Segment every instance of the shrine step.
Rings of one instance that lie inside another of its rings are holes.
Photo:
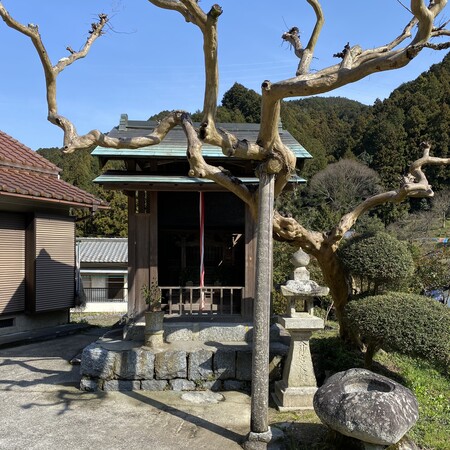
[[[208,323],[202,322],[174,322],[164,321],[164,341],[168,343],[179,341],[219,342],[253,342],[253,324],[250,322],[237,323],[221,322]],[[138,323],[124,329],[124,339],[144,341],[144,323]],[[270,329],[270,341],[285,341],[290,338],[284,331],[281,326],[277,324],[273,324]]]

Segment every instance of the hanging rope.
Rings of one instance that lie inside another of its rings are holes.
[[[199,211],[200,233],[200,309],[202,312],[205,307],[204,279],[205,274],[204,259],[204,222],[205,218],[204,199],[204,192],[199,192]]]

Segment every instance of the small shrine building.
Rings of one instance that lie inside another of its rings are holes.
[[[162,305],[167,317],[195,319],[251,320],[255,290],[255,267],[256,227],[247,205],[236,196],[210,180],[188,177],[189,165],[186,157],[187,139],[181,127],[176,126],[160,144],[138,149],[109,149],[97,147],[91,155],[99,157],[103,166],[110,160],[123,161],[123,170],[108,170],[94,180],[108,190],[121,190],[128,198],[128,317],[138,322],[146,308],[141,292],[142,285],[158,284],[162,292]],[[258,188],[258,180],[254,174],[257,162],[224,156],[220,148],[204,144],[202,154],[208,163],[223,167],[250,187]],[[122,114],[119,125],[108,132],[110,137],[130,138],[150,134],[157,124],[153,121],[129,120],[127,114]],[[247,141],[256,141],[260,124],[238,123],[216,124]],[[310,155],[280,124],[280,135],[283,142],[296,154],[298,171]],[[304,183],[302,178],[295,175],[290,183]]]

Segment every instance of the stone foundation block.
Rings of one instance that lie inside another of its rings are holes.
[[[214,355],[213,366],[214,371],[216,378],[223,380],[230,379],[234,379],[236,376],[236,351],[232,350],[224,349],[219,348]]]
[[[177,391],[189,391],[194,390],[196,389],[196,385],[194,381],[192,381],[185,379],[174,379],[169,381],[169,384],[172,390]]]
[[[154,368],[155,354],[148,350],[141,348],[133,349],[121,352],[117,356],[114,374],[119,378],[127,380],[131,380],[150,379],[154,378]]]
[[[165,341],[169,343],[177,341],[189,341],[194,340],[194,334],[195,330],[184,325],[179,327],[172,325],[165,325],[164,333],[164,337]]]
[[[224,324],[218,326],[206,326],[200,329],[198,335],[198,340],[205,342],[233,342],[237,341],[248,342],[252,340],[252,327],[248,325]]]
[[[80,382],[80,390],[88,392],[95,392],[101,389],[102,380],[93,379],[86,377],[82,377],[82,378]]]
[[[141,388],[142,390],[155,391],[163,391],[168,389],[169,387],[168,382],[165,380],[157,380],[151,379],[153,380],[142,380],[141,383]]]
[[[252,381],[252,351],[237,351],[236,366],[236,379],[244,381]]]
[[[213,377],[213,352],[205,349],[202,349],[189,353],[188,362],[188,379],[193,381],[198,380],[204,380]]]
[[[215,380],[211,381],[202,381],[200,385],[197,385],[197,389],[216,391],[218,391],[222,390],[223,385],[221,380]]]
[[[141,385],[140,381],[124,380],[108,380],[104,382],[103,389],[105,391],[130,391],[139,390],[141,389]]]
[[[168,380],[178,378],[187,378],[187,355],[186,351],[178,350],[170,351],[157,353],[155,356],[155,367],[156,379],[166,379]]]
[[[84,348],[82,355],[80,369],[81,374],[93,378],[100,378],[106,380],[114,378],[114,368],[116,357],[116,353],[105,349],[94,343]]]

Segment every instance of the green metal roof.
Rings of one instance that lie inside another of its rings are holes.
[[[171,185],[181,184],[190,185],[214,184],[214,181],[204,178],[199,178],[184,176],[163,176],[143,174],[117,173],[110,173],[106,172],[106,173],[97,177],[93,182],[100,184],[138,184],[145,183],[151,185],[162,185],[166,184]],[[259,184],[259,179],[255,177],[239,177],[239,180],[244,184]],[[304,179],[296,175],[291,178],[290,183],[305,183]]]
[[[111,149],[98,147],[93,150],[92,155],[107,159],[145,158],[170,159],[186,158],[187,140],[182,127],[176,125],[168,134],[163,141],[159,144],[138,149]],[[127,114],[122,114],[119,126],[112,129],[108,134],[110,137],[119,138],[128,138],[144,136],[152,132],[157,124],[155,121],[136,121],[128,120]],[[237,123],[218,123],[216,127],[225,129],[235,134],[239,139],[251,142],[255,142],[258,136],[259,130],[259,124]],[[311,158],[312,157],[304,147],[297,141],[293,137],[288,131],[284,130],[280,127],[280,136],[284,144],[288,146],[299,159]],[[220,148],[205,144],[203,146],[203,157],[208,158],[221,159],[230,157],[223,154]],[[194,124],[196,127],[200,124]]]

